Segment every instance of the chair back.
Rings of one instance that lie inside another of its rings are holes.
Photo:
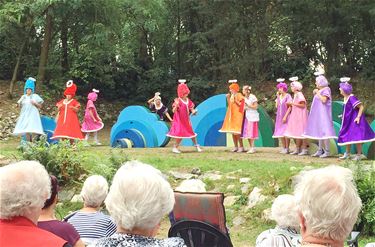
[[[192,220],[182,220],[175,223],[169,230],[168,237],[180,237],[185,240],[185,244],[189,247],[233,247],[232,243],[228,236],[213,226],[204,222]]]

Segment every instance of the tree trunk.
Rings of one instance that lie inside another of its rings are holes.
[[[68,32],[67,23],[66,19],[63,19],[61,25],[61,40],[62,46],[61,61],[62,73],[64,74],[69,70],[68,57],[68,43],[67,45],[68,37]]]
[[[12,95],[14,87],[14,83],[16,82],[18,73],[19,67],[23,53],[25,47],[27,42],[27,39],[25,39],[22,44],[17,57],[16,65],[15,65],[12,77],[10,84],[9,91],[9,95],[8,93],[9,98],[12,98]]]
[[[44,37],[42,45],[41,53],[39,62],[38,75],[38,82],[41,84],[45,83],[44,82],[45,78],[46,67],[48,59],[49,45],[51,41],[52,27],[52,13],[51,15],[52,8],[53,7],[49,6],[46,11],[46,20],[44,33]]]

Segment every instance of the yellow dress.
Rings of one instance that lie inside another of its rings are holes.
[[[241,105],[243,100],[244,100],[244,96],[240,93],[236,93],[233,98],[235,100],[231,100],[231,96],[227,97],[227,100],[228,106],[225,118],[222,127],[219,131],[220,132],[230,133],[237,134],[241,134],[244,113],[241,109]]]

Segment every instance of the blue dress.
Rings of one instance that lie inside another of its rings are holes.
[[[16,124],[15,128],[13,132],[14,135],[22,135],[27,133],[44,134],[41,119],[38,108],[32,104],[32,101],[37,102],[35,103],[41,104],[45,101],[37,94],[32,94],[29,96],[25,94],[19,99],[17,103],[21,105],[21,112]]]

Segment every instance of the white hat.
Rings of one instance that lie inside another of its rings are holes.
[[[340,82],[349,82],[351,78],[347,77],[342,77],[341,79],[340,77]]]
[[[315,74],[313,75],[318,76],[326,74],[325,73],[324,69],[319,69],[313,73]]]
[[[70,87],[74,84],[73,81],[74,80],[68,80],[66,83],[66,87]]]
[[[285,78],[279,78],[275,81],[280,82],[284,82],[285,80]]]
[[[237,83],[237,79],[230,79],[232,80],[228,80],[228,83]]]
[[[35,82],[37,80],[35,78],[31,77],[30,77],[26,80],[31,80]]]
[[[93,92],[98,93],[99,93],[99,90],[98,90],[94,88],[95,89],[92,89]]]
[[[289,78],[290,81],[298,81],[298,77],[296,76]]]
[[[181,83],[185,83],[186,81],[186,79],[179,79],[178,82]]]

